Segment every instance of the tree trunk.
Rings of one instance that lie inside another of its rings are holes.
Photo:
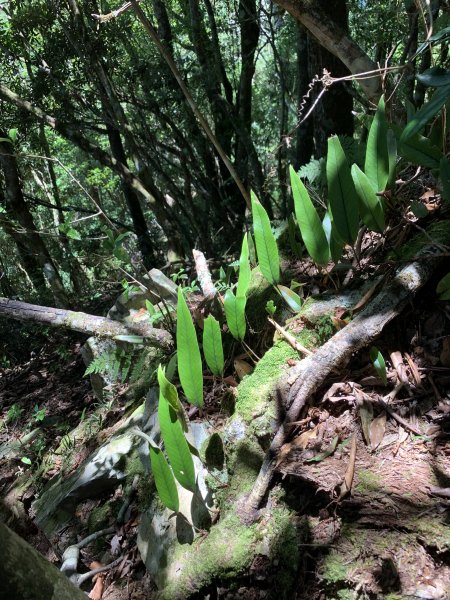
[[[170,334],[162,329],[156,329],[150,326],[147,321],[134,323],[129,326],[111,319],[79,312],[30,304],[5,298],[0,298],[0,317],[12,318],[21,321],[29,321],[47,324],[54,327],[67,328],[84,334],[110,338],[117,336],[131,335],[144,337],[148,343],[167,348],[171,347],[172,340]]]
[[[3,140],[0,144],[0,163],[2,167],[5,181],[5,196],[7,211],[10,217],[17,220],[20,225],[24,230],[23,235],[23,242],[30,254],[34,255],[36,261],[41,267],[50,286],[56,303],[60,306],[68,306],[68,299],[61,278],[54,262],[45,244],[36,229],[32,215],[27,206],[24,199],[16,160],[12,144]],[[7,138],[5,134],[0,131],[0,137]]]
[[[0,600],[11,600],[15,599],[30,600],[86,600],[87,597],[84,592],[74,586],[68,578],[53,565],[47,561],[31,546],[0,521],[0,578],[1,582]]]
[[[318,2],[312,2],[308,0],[275,0],[276,4],[287,11],[313,35],[322,46],[341,60],[353,75],[374,70],[378,67],[355,42],[347,35],[346,31],[325,13]],[[369,99],[373,102],[377,102],[381,93],[381,79],[377,74],[370,78],[360,80],[360,84]]]

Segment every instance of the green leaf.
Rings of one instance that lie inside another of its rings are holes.
[[[410,209],[417,218],[423,218],[427,216],[428,216],[428,211],[426,207],[420,202],[416,200],[413,200],[410,205]]]
[[[355,187],[359,200],[359,207],[362,220],[369,229],[375,231],[382,233],[385,227],[383,206],[380,199],[376,194],[373,187],[366,174],[355,164],[351,167],[351,173]]]
[[[212,373],[217,376],[222,376],[224,367],[224,358],[222,342],[222,336],[219,323],[211,314],[204,320],[203,339],[203,350],[206,362]]]
[[[387,384],[387,380],[386,367],[385,362],[383,356],[379,350],[374,345],[370,350],[370,358],[376,371],[378,375],[382,380],[385,386]]]
[[[443,156],[440,162],[440,171],[439,173],[442,186],[442,197],[445,202],[450,203],[450,164],[447,158]]]
[[[302,304],[301,298],[297,293],[283,285],[279,284],[277,288],[291,310],[292,310],[296,313],[300,311]]]
[[[450,298],[450,273],[447,274],[447,275],[442,278],[439,282],[437,286],[436,291],[439,295],[439,299],[442,300],[449,300]]]
[[[182,387],[187,399],[193,404],[200,407],[203,406],[203,378],[201,357],[194,325],[181,288],[182,287],[178,287],[177,319],[176,334],[178,365],[178,371]]]
[[[133,344],[143,344],[144,340],[144,338],[140,336],[134,335],[117,335],[112,337],[114,340],[127,342]]]
[[[450,26],[437,32],[420,45],[416,52],[414,56],[417,56],[429,47],[430,43],[433,44],[436,42],[441,42],[446,40],[450,35]]]
[[[30,458],[24,456],[24,457],[21,458],[21,462],[27,465],[31,465],[32,463],[31,459],[28,459]]]
[[[147,311],[148,312],[150,316],[152,316],[156,314],[156,309],[155,307],[149,300],[145,300],[145,304]]]
[[[392,189],[395,183],[397,160],[397,142],[396,137],[393,131],[390,128],[387,133],[387,142],[389,162],[389,174],[387,187]]]
[[[265,307],[266,312],[272,317],[275,314],[276,310],[276,306],[273,301],[274,300],[268,300]]]
[[[329,262],[329,249],[327,239],[320,219],[306,188],[292,166],[290,166],[290,177],[296,217],[305,246],[311,258],[319,265],[324,266]]]
[[[326,236],[330,251],[330,255],[333,261],[336,263],[341,259],[344,245],[343,240],[339,236],[334,225],[329,209],[325,214],[322,222],[322,226],[324,230]]]
[[[150,454],[151,466],[157,491],[162,503],[169,509],[178,512],[179,508],[179,499],[174,476],[161,450],[150,445]]]
[[[421,107],[416,113],[410,122],[406,126],[400,138],[400,143],[408,139],[422,130],[426,125],[441,109],[445,103],[450,93],[450,84],[436,89],[430,100]]]
[[[195,471],[192,456],[182,429],[182,425],[178,417],[177,411],[173,408],[172,404],[163,392],[167,392],[167,385],[172,386],[165,377],[161,366],[158,370],[158,381],[160,385],[160,392],[158,410],[158,414],[163,442],[168,457],[173,470],[174,476],[183,487],[193,492],[195,491]]]
[[[417,80],[421,83],[426,86],[433,87],[441,87],[450,84],[450,69],[445,69],[441,67],[437,66],[436,67],[432,67],[426,70],[422,73],[417,75]]]
[[[246,303],[246,296],[241,296],[235,297],[231,290],[227,290],[224,299],[224,307],[227,324],[232,336],[240,341],[244,339],[246,331],[245,309]]]
[[[324,460],[328,457],[333,454],[336,449],[339,440],[339,436],[338,435],[333,438],[333,439],[329,446],[322,452],[321,452],[312,458],[310,459],[306,459],[305,462],[312,463],[316,462],[320,462]]]
[[[82,239],[81,235],[76,229],[72,228],[68,228],[66,232],[65,233],[68,238],[73,239],[79,241]]]
[[[365,161],[364,171],[372,186],[375,192],[381,192],[385,190],[389,177],[389,158],[387,140],[387,132],[388,130],[385,115],[385,108],[384,97],[382,96],[379,102],[376,113],[373,119],[370,129],[368,137]]]
[[[359,224],[357,199],[349,167],[344,153],[338,137],[334,135],[328,139],[327,172],[328,190],[329,204],[334,224],[340,237],[347,243],[352,244],[356,240]]]
[[[17,128],[10,128],[8,132],[9,140],[7,141],[12,141],[14,144],[17,140],[17,136],[18,132]]]
[[[254,231],[257,254],[260,268],[263,275],[271,284],[276,285],[280,278],[280,262],[278,250],[275,238],[273,234],[267,213],[252,191],[251,196],[253,220]]]
[[[432,144],[432,142],[427,138],[417,134],[404,140],[401,139],[401,129],[393,125],[393,130],[396,136],[398,143],[398,152],[401,157],[415,164],[433,169],[438,169],[442,155],[442,153],[438,147]]]
[[[245,234],[243,239],[241,252],[239,262],[239,274],[237,288],[237,296],[246,296],[250,282],[251,276],[251,272],[249,260],[249,248],[248,243],[247,234]]]
[[[177,390],[175,386],[169,380],[166,376],[166,374],[162,366],[159,364],[157,375],[160,388],[160,392],[176,413],[179,413],[181,404],[179,399]]]

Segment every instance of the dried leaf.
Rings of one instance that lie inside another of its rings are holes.
[[[386,413],[383,411],[379,416],[374,419],[370,425],[369,431],[370,439],[371,450],[373,451],[379,446],[383,439],[385,433],[386,423]]]
[[[365,440],[367,445],[370,445],[370,428],[373,418],[373,408],[372,403],[364,399],[359,408],[359,414],[361,421],[362,430],[364,435]]]
[[[95,581],[94,585],[88,596],[92,600],[101,600],[103,594],[105,582],[105,574],[98,574]]]
[[[349,457],[349,461],[343,483],[342,483],[338,500],[339,501],[347,495],[351,490],[354,476],[356,457],[357,446],[356,441],[356,434],[353,434],[352,439],[352,443]]]
[[[253,368],[250,364],[243,360],[239,359],[235,359],[234,363],[234,367],[239,380],[242,380],[245,376],[250,374],[253,372]]]

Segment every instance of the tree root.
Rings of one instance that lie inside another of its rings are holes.
[[[370,303],[343,329],[339,331],[320,348],[317,352],[301,361],[288,372],[287,382],[279,385],[280,392],[287,409],[285,418],[274,437],[252,490],[243,507],[242,514],[243,521],[248,523],[252,522],[267,492],[274,470],[278,453],[291,429],[288,424],[298,419],[301,411],[310,397],[319,388],[330,373],[345,366],[353,353],[371,344],[380,333],[386,324],[396,317],[411,298],[429,279],[441,260],[435,253],[434,247],[428,244],[420,252],[415,261],[398,270],[395,276]]]

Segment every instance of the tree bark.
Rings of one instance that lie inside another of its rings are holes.
[[[169,349],[173,341],[170,335],[166,330],[153,328],[145,322],[126,325],[118,321],[98,316],[61,309],[30,304],[5,298],[0,298],[0,317],[12,318],[21,321],[28,321],[47,324],[54,327],[67,328],[84,334],[110,338],[117,336],[131,335],[144,337],[148,343]]]
[[[0,164],[3,171],[5,182],[5,199],[8,213],[11,219],[16,219],[23,229],[23,244],[41,267],[50,286],[56,303],[60,306],[68,306],[68,300],[59,272],[45,244],[36,229],[32,215],[27,206],[23,195],[17,162],[12,144],[3,140],[0,144]],[[5,134],[0,131],[0,137],[7,138]]]
[[[347,34],[342,28],[323,11],[318,2],[307,0],[275,0],[276,4],[288,12],[312,34],[323,47],[336,56],[346,65],[352,75],[375,70],[377,66],[367,55]],[[360,84],[370,101],[377,102],[381,93],[381,79],[377,74],[369,78],[359,80]]]
[[[0,578],[1,582],[0,600],[11,600],[15,599],[30,600],[86,600],[87,597],[84,592],[74,586],[70,580],[53,565],[47,561],[31,546],[0,521]]]

